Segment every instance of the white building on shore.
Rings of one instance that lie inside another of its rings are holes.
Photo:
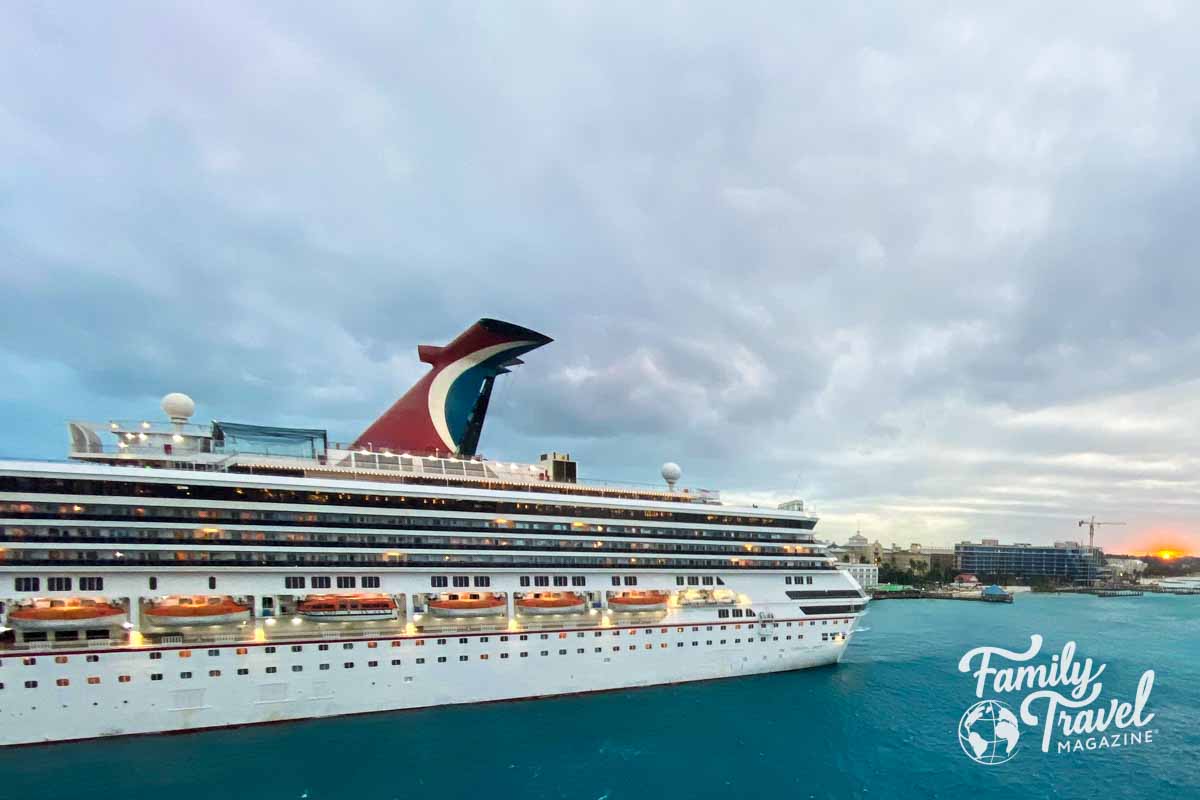
[[[838,569],[846,572],[852,576],[860,585],[865,590],[872,589],[878,585],[879,581],[879,567],[874,564],[857,564],[853,563],[839,562],[837,565]]]

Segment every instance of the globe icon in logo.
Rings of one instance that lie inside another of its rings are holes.
[[[970,706],[963,715],[958,726],[958,734],[960,745],[965,753],[973,760],[983,765],[994,765],[1003,763],[1011,759],[1019,749],[1019,730],[1016,716],[1009,706],[997,700],[983,700]]]

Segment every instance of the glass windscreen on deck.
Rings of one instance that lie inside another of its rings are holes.
[[[230,453],[243,453],[310,458],[325,457],[327,446],[327,434],[325,430],[276,427],[225,422],[213,422],[214,451]]]

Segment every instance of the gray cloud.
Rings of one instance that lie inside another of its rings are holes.
[[[801,493],[825,511],[827,533],[841,538],[858,522],[882,539],[944,541],[983,533],[1039,541],[1072,536],[1071,520],[1094,510],[1130,519],[1129,547],[1172,536],[1200,550],[1194,388],[1200,377],[1196,298],[1197,108],[1194,9],[1165,2],[1148,6],[1049,10],[1038,4],[870,7],[534,5],[500,11],[477,5],[220,4],[204,7],[5,8],[0,15],[0,263],[7,302],[0,318],[0,363],[14,380],[0,390],[8,454],[58,457],[62,418],[151,415],[162,392],[182,388],[199,399],[201,415],[329,426],[334,436],[352,437],[419,374],[412,346],[445,341],[480,315],[508,318],[556,337],[500,388],[484,448],[507,459],[570,447],[591,476],[654,481],[660,460],[680,459],[691,481],[766,502]]]

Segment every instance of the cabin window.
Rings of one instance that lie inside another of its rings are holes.
[[[304,668],[300,665],[293,665],[290,669],[294,672],[301,672]]]
[[[102,591],[104,587],[103,577],[81,577],[79,585],[81,591]]]
[[[311,576],[311,584],[314,589],[326,589],[331,587],[331,579],[327,576]]]
[[[157,577],[148,577],[148,586],[150,590],[157,590],[158,586],[158,581]]]
[[[25,688],[29,689],[33,689],[37,688],[38,684],[36,680],[24,681]]]
[[[586,576],[572,576],[571,580],[572,586],[586,586]]]
[[[396,666],[400,666],[401,664],[401,660],[399,659],[392,659],[391,661],[391,665]]]
[[[691,586],[699,585],[699,580],[698,576],[688,576],[687,580],[687,584]]]
[[[356,584],[356,578],[353,576],[337,576],[336,580],[337,588],[341,589],[350,588],[355,588]]]
[[[474,585],[477,587],[490,587],[490,577],[486,576],[476,576],[474,579]]]
[[[530,576],[520,576],[519,581],[519,585],[523,587],[527,587],[531,585]]]
[[[285,578],[285,588],[290,589],[301,589],[305,588],[305,577],[301,576],[290,576]]]
[[[277,672],[277,667],[273,666],[269,666],[264,669],[267,674],[273,674]]]
[[[220,669],[209,670],[209,677],[220,677],[221,673]]]
[[[540,575],[541,576],[535,576],[534,581],[534,586],[549,586],[549,577]]]
[[[362,576],[362,588],[379,588],[381,585],[380,577],[376,576]]]
[[[163,677],[161,673],[153,673],[150,677],[152,681],[161,681]]]
[[[714,581],[712,576],[703,576],[702,581],[703,585],[713,585]]]
[[[209,576],[208,581],[208,588],[211,590],[215,590],[217,586],[217,580],[215,576]]]
[[[457,588],[462,588],[470,586],[470,581],[468,576],[453,576],[452,581],[452,585]]]
[[[676,576],[675,581],[677,586],[682,586],[685,582],[684,576]]]
[[[14,582],[16,591],[24,591],[22,592],[37,591],[40,589],[40,579],[36,577],[17,577]]]
[[[624,576],[624,585],[629,586],[637,586],[637,576]]]
[[[221,651],[218,649],[210,649],[206,652],[208,656],[213,657],[219,656]]]
[[[300,652],[304,649],[302,645],[292,645],[291,647],[291,651],[294,652]]]
[[[448,586],[448,580],[446,576],[431,576],[430,580],[431,584],[431,587],[438,588],[443,588]]]
[[[180,674],[180,678],[183,679],[189,679],[192,677],[192,673],[190,671],[188,672],[181,672]]]
[[[567,586],[567,576],[554,576],[553,580],[554,586]]]
[[[131,681],[131,676],[127,675],[118,675],[118,683],[127,683]]]
[[[619,576],[612,576],[611,581],[612,586],[621,586],[621,580]]]

